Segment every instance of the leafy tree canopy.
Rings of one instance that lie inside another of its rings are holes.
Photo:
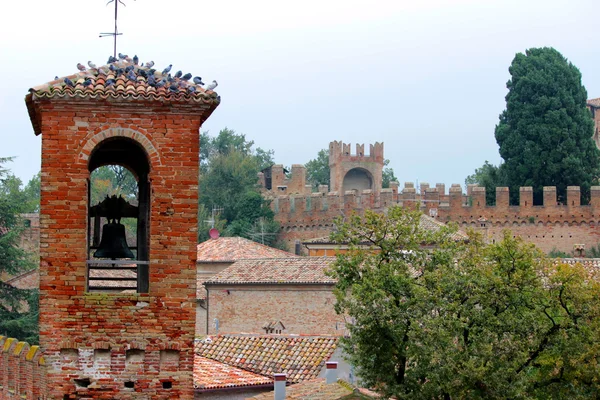
[[[211,137],[207,132],[201,134],[201,171],[199,193],[200,210],[199,215],[199,242],[208,239],[208,230],[214,225],[223,235],[245,237],[269,245],[278,245],[276,241],[279,225],[274,220],[274,215],[267,200],[262,197],[258,185],[258,172],[273,164],[273,150],[253,149],[253,142],[246,140],[245,135],[239,134],[232,130],[225,128],[215,137]]]
[[[423,229],[419,223],[422,213],[392,206],[386,216],[367,211],[364,217],[355,216],[340,226],[333,239],[350,245],[350,252],[338,256],[330,272],[338,281],[336,288],[336,311],[348,317],[349,336],[343,339],[343,346],[364,384],[380,391],[385,397],[394,396],[399,399],[424,399],[589,398],[599,391],[598,373],[600,354],[597,338],[600,333],[599,283],[581,265],[551,264],[537,249],[506,232],[502,241],[487,246],[478,236],[471,234],[468,242],[452,240],[452,227],[433,232]],[[368,242],[375,251],[363,247]]]
[[[495,135],[504,164],[500,167],[505,175],[507,184],[512,188],[515,197],[520,186],[532,186],[534,191],[534,203],[541,204],[543,196],[543,186],[556,186],[559,198],[565,199],[567,185],[579,185],[586,196],[591,185],[596,184],[600,171],[600,153],[593,140],[593,122],[586,107],[587,93],[581,82],[581,74],[578,69],[556,50],[552,48],[533,48],[516,55],[509,69],[512,78],[507,82],[506,110],[501,113],[499,122],[495,130]]]
[[[33,343],[38,343],[38,291],[18,289],[4,282],[8,278],[15,276],[35,267],[32,257],[19,247],[20,239],[24,226],[19,214],[26,212],[35,212],[39,207],[39,188],[36,195],[35,186],[39,187],[39,177],[34,177],[24,189],[21,188],[21,181],[13,175],[2,165],[11,160],[7,158],[0,158],[0,334],[13,337]]]
[[[506,182],[506,178],[504,174],[504,169],[491,164],[486,160],[482,167],[476,169],[474,174],[468,176],[465,180],[465,184],[475,184],[486,188],[486,205],[495,205],[496,201],[496,196],[495,191],[496,187],[503,187],[507,186]]]

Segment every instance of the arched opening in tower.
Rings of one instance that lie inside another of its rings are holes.
[[[361,168],[354,168],[349,170],[344,177],[342,186],[344,192],[347,191],[354,190],[359,192],[363,190],[373,189],[373,178],[371,174],[368,170]]]

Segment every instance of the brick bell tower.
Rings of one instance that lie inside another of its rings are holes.
[[[354,191],[371,190],[375,193],[381,192],[382,186],[382,173],[384,165],[383,144],[378,142],[369,146],[370,152],[366,155],[364,149],[364,144],[356,144],[356,154],[351,154],[351,144],[346,144],[341,141],[332,141],[329,146],[330,186],[330,191],[342,194],[348,191]]]
[[[193,345],[195,329],[196,255],[199,158],[199,131],[202,124],[218,106],[220,99],[216,93],[188,80],[178,79],[138,64],[124,59],[31,88],[25,99],[35,134],[42,136],[40,231],[40,343],[48,368],[48,399],[96,398],[113,399],[193,399]],[[90,204],[90,173],[103,165],[120,165],[132,172],[138,183],[138,201],[123,205],[117,197],[102,204]],[[135,218],[137,229],[128,256],[98,255],[100,225],[123,217]]]

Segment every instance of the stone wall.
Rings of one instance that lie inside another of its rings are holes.
[[[343,318],[336,314],[333,307],[335,300],[332,285],[301,285],[297,284],[267,285],[220,285],[210,284],[208,288],[208,304],[209,334],[216,334],[214,319],[219,319],[219,334],[230,333],[266,333],[263,327],[266,323],[280,321],[285,327],[284,334],[343,334]]]

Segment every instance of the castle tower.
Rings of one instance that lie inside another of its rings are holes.
[[[35,134],[42,136],[40,231],[40,343],[48,368],[48,398],[193,399],[193,346],[195,326],[197,211],[199,160],[199,128],[221,102],[217,94],[190,83],[156,87],[163,75],[125,61],[118,61],[112,69],[133,69],[125,73],[112,72],[109,66],[93,69],[31,88],[25,99]],[[126,167],[136,177],[139,189],[136,204],[114,206],[106,213],[100,205],[90,204],[90,173],[104,164]],[[100,256],[96,251],[100,220],[131,217],[137,220],[136,239],[129,256]]]
[[[356,190],[361,191],[366,189],[370,189],[377,193],[381,191],[382,187],[382,173],[384,164],[383,149],[383,143],[376,142],[370,145],[370,151],[368,157],[364,151],[364,145],[356,144],[356,153],[351,155],[351,145],[339,141],[332,141],[329,146],[330,186],[330,191],[334,191],[340,193],[351,190]]]

